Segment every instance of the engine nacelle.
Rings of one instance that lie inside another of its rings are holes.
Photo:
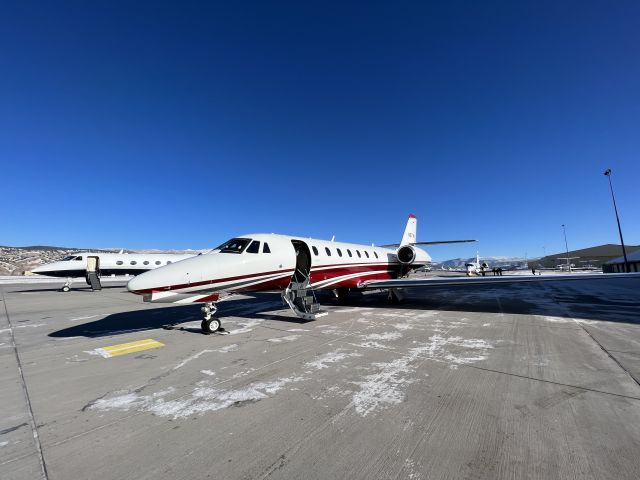
[[[400,263],[406,265],[410,265],[415,261],[416,257],[416,252],[415,248],[409,245],[405,245],[400,247],[397,251],[397,258]]]

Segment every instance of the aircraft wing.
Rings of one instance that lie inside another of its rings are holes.
[[[433,245],[444,244],[465,243],[469,243],[478,242],[478,240],[472,239],[466,240],[446,240],[436,241],[416,242],[412,242],[408,245]],[[386,245],[380,245],[380,247],[385,248],[395,248],[400,246],[400,244],[388,244]]]
[[[362,287],[366,289],[413,288],[472,285],[514,284],[519,283],[546,282],[576,281],[583,280],[602,280],[626,278],[636,278],[640,279],[640,273],[605,274],[599,273],[597,274],[555,275],[521,275],[466,277],[442,277],[410,278],[386,280],[375,280],[364,282]]]

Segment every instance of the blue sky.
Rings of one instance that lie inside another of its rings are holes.
[[[604,168],[612,167],[626,243],[640,244],[639,200],[640,162],[640,4],[636,2],[334,2],[110,2],[4,2],[0,19],[0,174],[4,201],[0,202],[0,244],[149,248],[208,248],[242,232],[267,231],[367,243],[398,242],[408,213],[418,215],[418,240],[479,238],[477,246],[442,246],[429,249],[435,259],[474,255],[536,255],[564,250],[560,224],[566,223],[570,249],[619,240]]]

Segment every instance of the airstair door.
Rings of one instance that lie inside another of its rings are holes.
[[[308,320],[312,320],[320,316],[326,315],[326,312],[321,312],[319,308],[320,306],[311,287],[311,266],[312,258],[309,248],[305,242],[298,240],[292,240],[296,256],[296,266],[289,285],[282,294],[284,300],[294,312],[297,316]]]
[[[98,256],[87,256],[87,283],[91,286],[92,290],[101,290],[100,275],[100,265]]]

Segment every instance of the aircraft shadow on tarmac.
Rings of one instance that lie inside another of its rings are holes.
[[[182,323],[198,321],[202,319],[201,304],[184,305],[142,309],[133,311],[110,314],[100,319],[52,332],[48,336],[59,338],[81,336],[92,338],[162,328],[201,334],[201,328],[193,326],[181,326]],[[255,318],[258,313],[265,310],[284,309],[279,294],[258,294],[253,298],[232,299],[220,303],[218,313],[216,317],[221,319],[223,326],[225,317]],[[292,312],[290,317],[278,316],[278,319],[298,324],[306,322],[296,317]],[[265,306],[265,302],[270,304]]]
[[[621,296],[615,288],[595,293],[591,290],[557,288],[535,285],[468,287],[464,286],[406,290],[402,303],[390,305],[386,293],[354,294],[345,301],[339,301],[326,291],[317,294],[319,302],[330,309],[340,307],[362,307],[388,309],[433,310],[456,312],[534,315],[540,315],[635,324],[640,323],[640,296],[632,294]],[[161,328],[172,329],[201,334],[200,329],[192,326],[180,327],[181,323],[199,321],[201,317],[200,305],[192,304],[115,313],[91,322],[52,332],[50,337],[70,337],[74,336],[97,337]],[[267,319],[295,323],[307,323],[296,317],[286,307],[281,305],[279,295],[264,293],[254,297],[220,302],[217,316],[224,322],[226,316]],[[612,292],[617,295],[611,297],[606,296]],[[640,281],[633,280],[639,287]],[[270,313],[277,309],[279,313]]]
[[[435,310],[455,312],[536,315],[636,324],[640,323],[640,287],[640,279],[627,280],[627,287],[635,285],[637,289],[628,288],[629,294],[620,295],[620,291],[611,285],[598,292],[566,284],[558,287],[549,285],[524,285],[432,287],[427,289],[413,289],[404,291],[404,298],[402,302],[391,307],[398,309]],[[365,295],[350,297],[341,305],[375,308],[391,308],[385,295]]]

